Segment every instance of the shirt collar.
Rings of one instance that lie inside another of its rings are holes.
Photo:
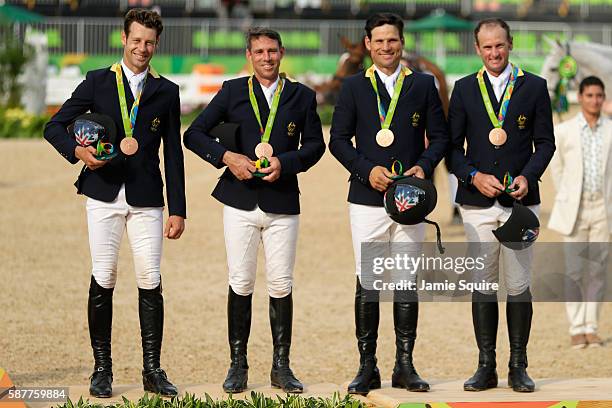
[[[581,130],[582,129],[586,128],[584,127],[589,127],[589,125],[582,111],[578,113],[578,119]],[[603,116],[600,114],[595,126],[596,129],[603,125]]]
[[[129,82],[131,83],[134,78],[137,82],[145,77],[148,72],[149,68],[148,66],[146,70],[139,74],[136,74],[128,68],[123,59],[121,61],[122,68]]]
[[[492,75],[488,70],[486,70],[488,77],[492,85],[497,84],[503,84],[508,81],[509,78],[512,70],[512,67],[510,63],[508,63],[505,68],[500,75],[496,77],[496,76]]]
[[[394,72],[390,75],[388,75],[384,73],[375,65],[375,70],[378,74],[383,83],[387,81],[387,79],[391,79],[394,84],[400,72],[401,72],[402,64],[400,63]]]
[[[277,76],[276,80],[275,80],[270,87],[265,87],[260,81],[260,84],[264,93],[268,92],[272,92],[273,93],[276,89],[279,83],[280,77],[281,76]]]

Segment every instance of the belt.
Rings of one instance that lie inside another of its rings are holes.
[[[603,193],[601,192],[583,192],[582,195],[581,199],[584,201],[594,201],[598,200],[603,199]]]

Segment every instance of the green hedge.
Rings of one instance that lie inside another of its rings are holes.
[[[0,108],[0,138],[29,138],[42,137],[45,124],[50,118],[49,116],[45,115],[38,116],[29,114],[20,108],[16,108],[4,109]]]
[[[341,398],[338,392],[330,398],[303,397],[298,395],[287,395],[283,397],[279,396],[272,398],[253,391],[246,399],[234,399],[231,394],[226,398],[214,401],[207,393],[203,399],[187,393],[182,397],[177,397],[170,399],[164,399],[156,395],[152,396],[146,394],[136,402],[131,401],[124,397],[122,402],[105,405],[98,403],[92,403],[82,398],[75,403],[70,400],[56,408],[177,408],[366,408],[365,404],[347,395]]]

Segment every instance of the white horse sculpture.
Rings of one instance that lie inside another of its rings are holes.
[[[551,46],[551,50],[545,59],[542,67],[541,76],[547,80],[548,88],[552,98],[560,78],[558,71],[559,64],[562,58],[567,55],[571,55],[577,62],[578,68],[576,76],[570,83],[570,89],[577,91],[580,81],[584,78],[591,75],[599,77],[604,83],[608,95],[612,95],[612,46],[589,42],[563,42],[548,40]],[[608,100],[604,106],[604,110],[608,115],[612,115],[612,100]]]

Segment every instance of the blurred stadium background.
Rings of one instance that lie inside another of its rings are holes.
[[[403,16],[406,22],[406,51],[428,57],[445,71],[450,88],[456,78],[476,70],[481,63],[473,51],[473,35],[470,27],[454,26],[451,17],[457,17],[472,23],[484,17],[499,16],[509,21],[514,34],[514,49],[512,60],[528,70],[538,73],[551,46],[547,39],[597,43],[612,46],[612,0],[307,0],[5,0],[6,5],[36,13],[13,24],[12,31],[21,38],[38,37],[41,44],[37,50],[39,63],[47,65],[45,95],[39,95],[36,100],[44,99],[47,106],[60,106],[88,70],[110,65],[121,56],[121,18],[128,9],[135,7],[155,8],[163,15],[165,27],[161,43],[153,62],[156,69],[181,85],[181,99],[186,108],[205,104],[214,94],[224,79],[238,75],[244,68],[244,31],[251,25],[269,26],[280,31],[288,51],[282,69],[291,75],[310,84],[316,84],[333,77],[339,57],[345,50],[341,42],[342,35],[355,43],[363,34],[364,19],[375,11],[394,11]],[[412,29],[416,21],[433,15],[450,19],[448,25],[439,29]]]

